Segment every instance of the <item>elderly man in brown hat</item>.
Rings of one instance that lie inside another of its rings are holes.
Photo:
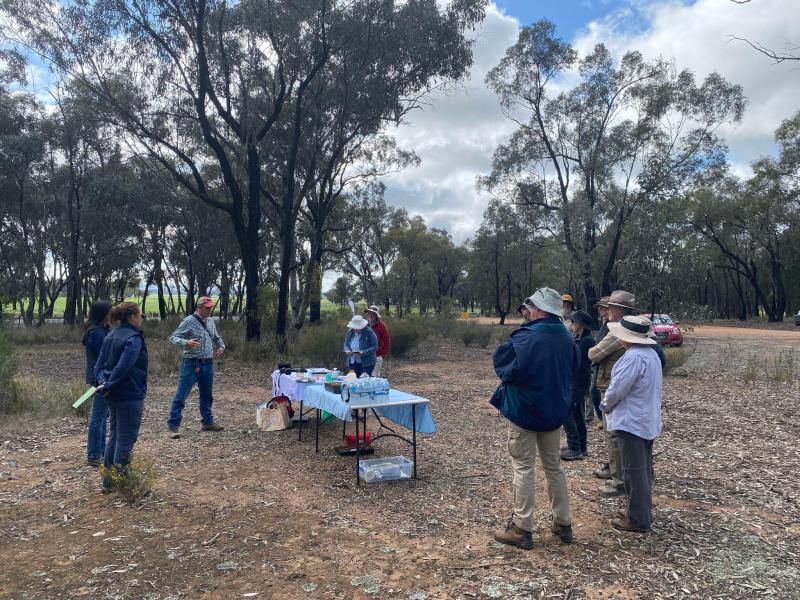
[[[625,348],[615,336],[609,332],[588,352],[589,358],[597,367],[596,386],[600,391],[602,397],[609,386],[613,367],[625,352]],[[610,480],[606,486],[600,488],[599,492],[602,497],[610,497],[625,495],[625,490],[621,467],[619,463],[619,445],[617,432],[608,430],[606,417],[604,416],[603,423],[606,430],[606,437],[608,456],[608,462],[593,473],[599,478]],[[621,321],[624,316],[632,314],[635,310],[635,298],[633,294],[623,290],[614,290],[606,302],[608,313],[608,324]]]

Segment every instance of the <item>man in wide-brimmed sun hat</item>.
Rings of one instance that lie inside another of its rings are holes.
[[[649,337],[653,325],[647,318],[640,316],[625,316],[619,322],[609,323],[609,331],[626,350],[614,366],[611,375],[611,381],[600,407],[607,416],[607,430],[616,433],[619,447],[619,458],[628,504],[627,511],[611,521],[615,528],[626,531],[645,532],[651,528],[651,488],[653,480],[652,451],[653,441],[661,431],[661,410],[662,366],[658,355],[647,346],[658,345],[657,341]]]
[[[623,354],[625,350],[614,335],[608,333],[590,350],[588,355],[591,361],[597,365],[597,372],[596,385],[602,395],[609,386],[611,373],[614,365]],[[610,480],[608,484],[599,490],[600,495],[604,497],[620,496],[624,494],[624,485],[617,460],[618,453],[616,433],[610,432],[606,429],[606,437],[608,452],[608,462],[593,472],[598,478]],[[635,311],[635,298],[633,294],[623,290],[614,290],[606,302],[608,309],[608,323],[621,321],[622,317]]]
[[[375,334],[377,339],[376,361],[372,374],[375,377],[380,377],[383,362],[390,352],[391,342],[387,327],[383,321],[377,305],[370,305],[364,312],[364,316],[369,322],[371,328]]]
[[[377,337],[369,326],[369,322],[362,315],[356,315],[350,320],[343,347],[347,360],[347,368],[354,371],[358,378],[364,372],[371,376],[376,360]]]
[[[502,382],[490,401],[508,421],[508,446],[513,472],[512,492],[513,514],[507,526],[494,532],[496,541],[526,549],[533,548],[534,470],[537,451],[546,474],[552,511],[551,531],[565,543],[572,542],[571,515],[566,480],[559,458],[560,428],[567,417],[572,398],[572,375],[579,361],[578,348],[560,320],[561,302],[560,293],[550,288],[540,288],[518,307],[526,323],[511,334],[508,341],[498,347],[493,356],[494,370]]]

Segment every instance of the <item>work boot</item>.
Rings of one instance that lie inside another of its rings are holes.
[[[215,432],[223,431],[224,427],[220,425],[215,422],[211,422],[213,423],[207,424],[202,426],[202,431]]]
[[[621,496],[624,496],[625,494],[624,486],[616,486],[612,484],[608,484],[598,489],[598,494],[602,497],[609,498]]]
[[[101,458],[97,457],[92,457],[94,458],[88,458],[87,461],[87,465],[88,465],[92,467],[97,468],[103,464],[103,462]]]
[[[593,471],[593,473],[597,478],[602,479],[607,479],[605,480],[611,479],[610,467],[608,463],[604,463],[603,466]]]
[[[563,544],[571,544],[573,540],[573,537],[571,525],[561,525],[553,521],[551,528],[553,535],[558,536]]]
[[[106,494],[112,493],[114,490],[113,482],[111,477],[106,476],[102,478],[102,482],[101,493]]]
[[[495,540],[501,543],[510,545],[529,550],[533,548],[532,533],[517,527],[511,519],[505,529],[499,529],[495,530],[494,535]]]
[[[632,520],[626,517],[627,518],[619,518],[613,519],[611,523],[614,528],[622,531],[642,533],[646,533],[650,530],[642,527]]]
[[[584,456],[580,451],[568,449],[561,453],[560,458],[565,461],[570,461],[583,460]]]
[[[169,433],[169,437],[172,439],[178,439],[180,438],[179,427],[169,427],[168,429]]]

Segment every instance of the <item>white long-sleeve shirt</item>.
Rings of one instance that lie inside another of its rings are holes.
[[[661,431],[662,370],[660,360],[656,352],[647,346],[635,345],[629,348],[616,363],[611,372],[611,380],[600,408],[607,413],[608,431],[622,430],[648,440],[655,439]]]

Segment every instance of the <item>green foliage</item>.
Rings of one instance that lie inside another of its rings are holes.
[[[670,347],[668,348],[664,348],[664,352],[666,357],[666,363],[664,371],[667,374],[674,371],[686,363],[689,357],[689,353],[686,348],[680,347]]]
[[[18,388],[14,378],[16,371],[16,363],[14,355],[14,348],[9,338],[3,329],[0,329],[0,413],[8,413],[13,411],[18,402]]]
[[[44,324],[40,327],[13,327],[6,330],[8,337],[17,345],[34,345],[64,343],[79,343],[83,335],[83,330],[79,327],[71,327],[60,324]]]
[[[327,318],[316,324],[308,324],[289,339],[288,352],[289,363],[308,367],[319,366],[333,368],[344,368],[343,342],[347,330],[345,321],[333,318]]]
[[[33,375],[19,376],[14,379],[15,394],[13,402],[3,407],[3,413],[8,414],[26,414],[48,416],[59,416],[74,414],[74,410],[70,407],[76,399],[81,396],[87,387],[82,380],[73,380],[65,383],[63,382],[44,379]],[[88,408],[82,408],[81,414],[85,415]]]
[[[120,467],[116,464],[110,469],[103,466],[99,470],[101,476],[110,478],[113,489],[130,502],[148,495],[159,474],[152,460],[142,458],[135,454],[128,466]]]
[[[425,326],[429,320],[419,317],[407,317],[409,318],[387,321],[387,326],[391,340],[391,355],[395,357],[407,357],[416,346],[426,337],[431,334],[431,328]]]
[[[178,374],[183,354],[183,349],[168,342],[153,344],[148,348],[149,357],[148,362],[149,373],[156,376],[173,376]]]
[[[480,348],[487,348],[493,337],[493,332],[491,327],[474,324],[466,324],[462,326],[461,333],[461,339],[465,346],[476,346]]]
[[[163,320],[157,318],[143,319],[141,327],[144,333],[146,339],[167,339],[178,326],[182,320],[184,316],[172,315]]]

